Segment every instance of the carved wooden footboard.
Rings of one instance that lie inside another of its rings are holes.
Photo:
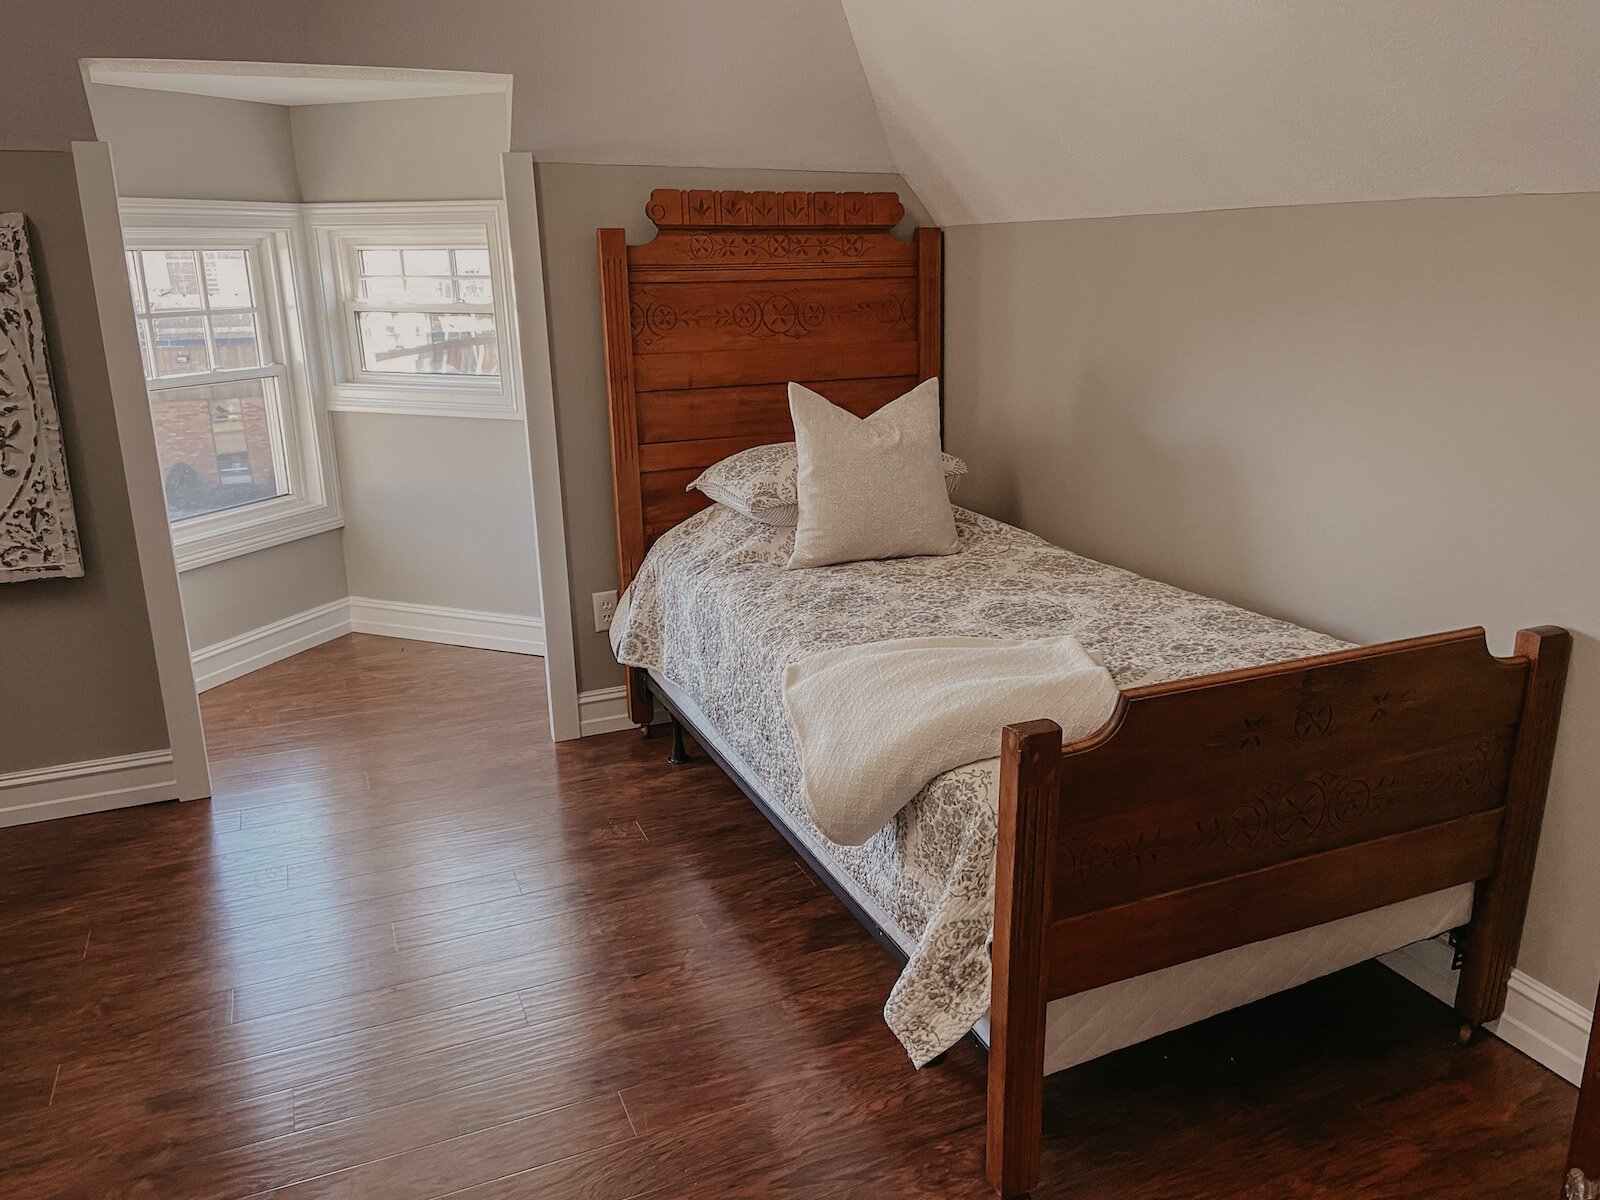
[[[1101,732],[1063,749],[1059,726],[1043,720],[1007,728],[1002,759],[987,1147],[989,1179],[1003,1196],[1025,1195],[1040,1177],[1045,1009],[1050,1000],[1463,883],[1478,883],[1457,1002],[1467,1032],[1500,1015],[1521,936],[1571,641],[1565,629],[1546,627],[1522,632],[1509,659],[1490,656],[1480,628],[1129,691]]]

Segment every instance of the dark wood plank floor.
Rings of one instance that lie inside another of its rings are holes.
[[[384,1200],[675,1197],[981,1197],[982,1055],[963,1044],[939,1067],[914,1073],[878,1015],[896,969],[711,764],[665,767],[666,743],[624,734],[554,747],[547,741],[539,660],[354,635],[216,690],[204,698],[217,796],[209,803],[156,806],[0,831],[0,1197],[372,1197]],[[1500,1042],[1457,1049],[1451,1013],[1380,967],[1370,964],[1063,1074],[1049,1088],[1045,1196],[1087,1200],[1336,1197],[1529,1197],[1554,1192],[1575,1092]]]

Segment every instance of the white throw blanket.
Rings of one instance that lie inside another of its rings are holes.
[[[1071,636],[1024,640],[948,636],[907,638],[825,650],[798,660],[785,670],[783,699],[793,730],[807,813],[825,836],[842,845],[860,845],[880,830],[933,779],[957,767],[996,757],[1005,725],[1044,717],[1059,724],[1068,743],[1099,729],[1114,711],[1118,690],[1108,671]]]

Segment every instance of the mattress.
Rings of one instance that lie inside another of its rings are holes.
[[[1471,918],[1473,885],[1465,884],[1054,1000],[1047,1007],[1045,1074],[1054,1073],[1290,988],[1461,926]],[[830,861],[827,841],[806,821],[800,820],[766,794],[739,755],[686,692],[653,673],[654,682],[711,743],[713,750],[760,793],[770,812],[809,847],[825,868]],[[915,949],[915,942],[868,892],[843,872],[829,874],[907,956]],[[987,1014],[974,1025],[975,1035],[987,1046],[989,1035]]]
[[[787,665],[819,650],[907,637],[959,635],[1023,638],[1070,634],[1098,654],[1121,689],[1283,661],[1345,648],[1333,638],[1079,556],[1005,524],[957,508],[958,554],[857,563],[800,571],[784,569],[794,531],[762,525],[721,505],[712,505],[661,536],[617,605],[611,640],[620,662],[649,671],[725,745],[717,747],[789,827],[804,835],[837,880],[901,940],[909,961],[885,1002],[884,1018],[918,1066],[936,1056],[984,1020],[989,1002],[998,783],[997,759],[957,768],[931,781],[891,822],[861,846],[841,846],[822,839],[805,812],[793,739],[783,705],[782,676]],[[1458,897],[1440,905],[1447,918],[1416,904],[1404,914],[1405,929],[1348,943],[1339,955],[1311,955],[1327,971],[1431,935],[1459,920]],[[1080,997],[1074,1013],[1087,1032],[1062,1035],[1063,1055],[1111,1048],[1091,1004]],[[1193,1019],[1254,997],[1242,986],[1216,989],[1213,1001],[1191,994]],[[1309,978],[1304,945],[1294,970],[1277,968],[1273,980]],[[1126,1041],[1158,1031],[1159,1020]]]

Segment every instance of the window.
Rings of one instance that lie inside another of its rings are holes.
[[[260,306],[259,267],[253,265],[254,252],[246,248],[189,247],[129,250],[127,255],[141,354],[152,407],[153,423],[170,520],[175,522],[284,495],[288,473],[283,469],[280,400],[286,383],[282,355],[262,337],[267,327]]]
[[[150,400],[157,451],[180,570],[255,550],[340,525],[325,424],[312,405],[301,332],[289,317],[302,309],[293,291],[299,220],[292,206],[246,206],[134,200],[123,205],[126,258],[140,352]]]
[[[322,204],[306,206],[317,243],[329,326],[336,332],[329,347],[330,408],[458,416],[517,417],[521,412],[505,293],[506,271],[497,206],[441,202],[429,204]]]
[[[356,249],[356,295],[351,301],[362,373],[401,375],[463,375],[499,378],[499,357],[487,250],[482,247],[437,247],[400,249],[369,247]]]

